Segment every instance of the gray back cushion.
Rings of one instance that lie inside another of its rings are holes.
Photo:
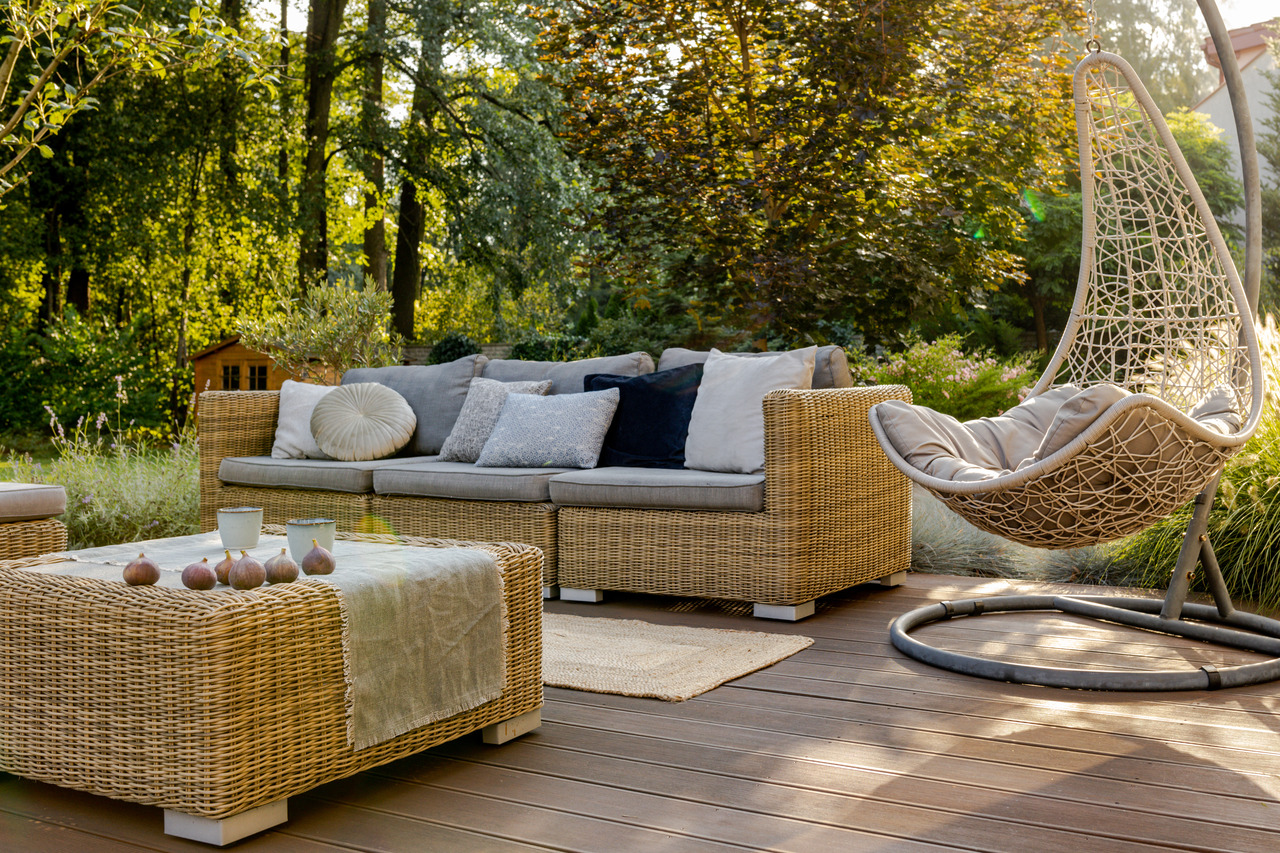
[[[489,360],[483,367],[482,376],[502,382],[552,380],[550,395],[584,392],[584,378],[591,374],[609,374],[635,376],[654,372],[654,364],[651,356],[644,352],[635,352],[623,355],[599,357],[566,362],[530,361],[507,359]]]
[[[846,355],[842,347],[831,345],[818,347],[816,356],[812,387],[816,389],[823,388],[844,388],[852,386],[852,378]],[[657,365],[659,371],[690,364],[699,364],[707,362],[710,352],[675,347],[664,350]],[[746,357],[769,357],[779,355],[779,352],[750,352],[748,353],[731,353],[731,355]]]
[[[405,455],[437,455],[454,426],[466,397],[471,380],[479,374],[487,359],[484,355],[470,355],[445,364],[396,366],[377,368],[358,368],[347,371],[342,378],[342,385],[366,382],[375,382],[396,390],[409,404],[417,419],[416,429],[404,451]]]

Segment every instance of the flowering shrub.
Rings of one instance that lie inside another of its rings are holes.
[[[121,377],[117,377],[116,410],[113,417],[104,412],[94,417],[81,416],[74,427],[67,429],[47,406],[57,459],[38,463],[28,455],[14,455],[8,459],[10,476],[14,481],[63,485],[67,493],[67,509],[60,519],[67,526],[70,548],[82,548],[199,532],[198,453],[195,431],[188,429],[166,447],[145,446],[133,431],[133,422],[124,423],[121,412],[128,399]]]
[[[902,384],[910,387],[914,402],[965,420],[995,415],[1019,403],[1030,389],[1035,379],[1031,372],[1032,355],[1000,360],[983,351],[967,354],[962,350],[963,337],[952,333],[932,342],[916,341],[906,351],[892,354],[879,361],[866,357],[852,359],[855,377],[860,374],[862,381],[874,384]]]

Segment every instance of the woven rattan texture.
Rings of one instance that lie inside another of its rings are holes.
[[[1260,360],[1257,339],[1238,276],[1208,206],[1163,119],[1130,67],[1119,57],[1101,52],[1083,59],[1075,74],[1075,94],[1084,206],[1082,266],[1075,303],[1057,351],[1032,393],[1070,382],[1084,387],[1106,381],[1154,397],[1185,415],[1211,390],[1220,384],[1232,390],[1245,423],[1235,435],[1194,436],[1158,405],[1129,406],[1097,437],[1063,463],[1030,478],[1013,475],[979,492],[967,484],[925,484],[956,512],[983,529],[1029,545],[1053,548],[1072,547],[1114,540],[1139,531],[1169,514],[1202,489],[1253,433],[1262,404]]]
[[[1082,292],[1073,309],[1075,326],[1070,352],[1057,369],[1053,384],[1092,385],[1106,380],[1134,392],[1152,393],[1186,413],[1208,390],[1220,384],[1235,388],[1241,413],[1250,410],[1250,384],[1240,381],[1239,372],[1250,361],[1241,330],[1241,312],[1231,288],[1226,267],[1230,260],[1217,255],[1208,225],[1197,210],[1191,174],[1184,177],[1161,140],[1154,114],[1144,105],[1117,65],[1098,58],[1081,65],[1076,89],[1078,122],[1086,192],[1086,250],[1082,265]]]
[[[0,524],[0,561],[40,555],[67,549],[67,532],[65,526],[57,519],[44,519]]]
[[[1231,454],[1229,449],[1193,440],[1173,422],[1159,417],[1151,408],[1139,407],[1111,426],[1104,435],[1055,471],[1013,488],[971,495],[934,492],[944,503],[979,528],[1030,546],[1057,549],[1111,541],[1144,529],[1155,519],[1164,518],[1196,494]]]
[[[507,679],[502,696],[477,708],[405,734],[370,749],[353,752],[347,741],[339,605],[332,586],[311,579],[249,591],[200,592],[35,573],[0,562],[0,761],[0,770],[66,787],[218,819],[304,791],[536,709],[541,705],[541,554],[532,547],[407,539],[406,543],[426,547],[475,546],[493,553],[503,574],[508,626],[506,639]],[[386,542],[395,538],[339,534],[344,537]]]
[[[374,495],[371,502],[372,523],[385,525],[391,532],[413,536],[429,536],[493,542],[511,541],[525,543],[539,548],[543,553],[543,583],[549,587],[557,584],[557,513],[555,505],[548,503],[476,501]]]
[[[562,507],[557,515],[560,541],[559,579],[562,586],[728,599],[791,606],[908,568],[911,539],[911,483],[885,458],[871,432],[867,412],[873,404],[890,399],[911,399],[903,385],[862,388],[770,392],[765,398],[765,511],[752,513]]]

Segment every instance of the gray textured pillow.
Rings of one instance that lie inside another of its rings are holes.
[[[480,376],[506,382],[551,379],[553,383],[550,394],[581,393],[584,389],[584,377],[593,374],[608,374],[634,376],[652,373],[654,369],[653,358],[647,353],[639,351],[624,355],[599,357],[566,362],[530,361],[514,359],[493,359],[484,364]]]
[[[470,355],[445,364],[396,366],[377,368],[355,368],[344,373],[342,385],[374,381],[395,390],[406,400],[417,418],[417,426],[410,445],[413,455],[436,455],[452,429],[466,397],[471,379],[479,375],[486,358],[482,355]]]
[[[619,389],[613,388],[602,391],[542,397],[526,394],[509,394],[497,422],[476,463],[478,467],[540,468],[545,467],[593,468],[597,463],[604,440],[620,398]]]
[[[498,420],[508,394],[519,394],[546,395],[553,382],[549,379],[538,381],[505,382],[477,377],[472,380],[468,393],[453,429],[444,442],[440,452],[440,461],[475,462],[479,457]]]
[[[809,389],[812,383],[816,346],[767,358],[744,358],[721,353],[714,348],[705,364],[703,376],[693,408],[685,446],[685,468],[732,473],[758,473],[764,469],[764,440],[763,397],[768,391],[782,389]]]
[[[311,433],[311,416],[317,403],[336,388],[333,386],[315,385],[285,379],[280,390],[278,416],[271,456],[278,459],[331,459],[319,447]]]
[[[370,382],[340,386],[316,404],[311,420],[311,430],[319,447],[333,458],[345,461],[365,461],[391,456],[408,443],[414,432],[416,417],[406,400],[395,391],[381,384]]]

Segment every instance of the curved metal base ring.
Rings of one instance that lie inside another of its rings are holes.
[[[917,660],[946,670],[1000,681],[1079,689],[1127,691],[1169,691],[1214,689],[1263,683],[1280,678],[1280,621],[1238,611],[1222,615],[1214,606],[1183,604],[1182,613],[1200,621],[1192,622],[1160,617],[1162,602],[1158,599],[1088,596],[1025,595],[951,601],[919,608],[896,618],[889,629],[892,643],[900,651]],[[1210,642],[1269,655],[1274,659],[1249,664],[1219,668],[1209,664],[1195,670],[1131,671],[1073,669],[1018,664],[970,656],[935,648],[910,636],[910,631],[924,624],[958,616],[979,616],[983,613],[1052,610]]]

